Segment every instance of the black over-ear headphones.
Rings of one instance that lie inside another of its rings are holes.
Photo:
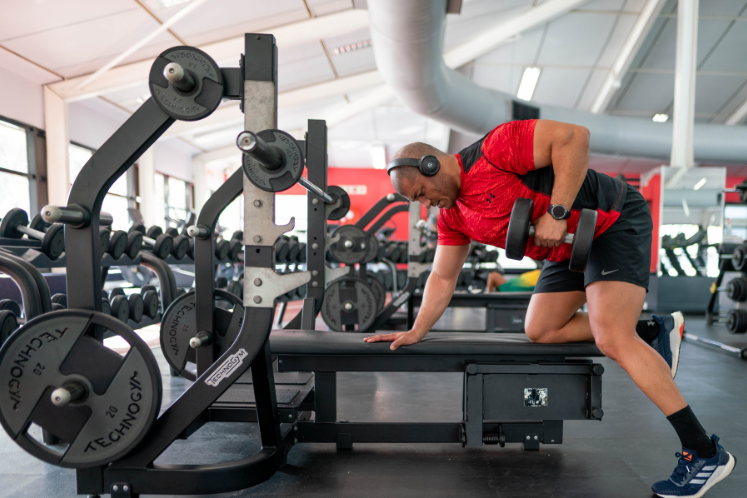
[[[439,172],[440,168],[440,163],[437,157],[433,155],[423,155],[420,159],[408,158],[400,158],[389,162],[387,166],[387,172],[389,176],[393,170],[399,167],[408,166],[418,168],[421,173],[425,176],[433,176]]]

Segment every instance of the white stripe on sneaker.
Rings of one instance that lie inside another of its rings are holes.
[[[700,472],[694,477],[701,478],[707,478],[711,476],[711,473],[709,472]]]
[[[707,481],[703,479],[693,479],[688,483],[691,484],[703,484]]]
[[[706,471],[710,472],[716,469],[717,467],[717,465],[712,465],[714,466],[707,466],[703,467],[702,471]]]
[[[702,498],[709,489],[729,475],[733,470],[737,460],[729,453],[729,459],[726,464],[721,466],[715,470],[712,477],[708,479],[706,484],[702,486],[698,492],[693,495],[690,495],[689,498]],[[670,495],[661,493],[663,494],[658,494],[659,497],[666,498],[678,498],[678,495]],[[689,481],[692,483],[695,481]]]

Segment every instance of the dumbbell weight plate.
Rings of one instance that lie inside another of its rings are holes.
[[[102,257],[106,253],[110,240],[111,234],[109,230],[101,228],[99,231],[100,246]]]
[[[18,327],[17,319],[17,315],[10,310],[4,309],[6,310],[0,310],[0,346],[5,343],[5,342],[10,336]]]
[[[171,254],[178,260],[183,259],[186,255],[189,249],[189,238],[184,235],[178,235],[172,238],[173,241],[172,246]],[[167,235],[171,237],[168,233]]]
[[[119,230],[111,233],[108,244],[106,250],[115,260],[120,258],[124,253],[126,249],[127,245],[127,233],[123,231]]]
[[[229,244],[226,240],[222,239],[218,239],[215,243],[215,254],[217,258],[221,261],[227,258],[230,249]]]
[[[224,289],[227,287],[228,281],[225,277],[220,276],[216,278],[215,283],[215,288],[218,289]]]
[[[17,397],[11,395],[0,397],[0,421],[11,438],[32,455],[54,465],[71,468],[85,468],[104,465],[116,460],[127,453],[143,439],[159,412],[161,401],[161,376],[156,360],[148,347],[129,327],[102,313],[79,310],[61,310],[42,315],[26,324],[10,337],[0,351],[0,378],[5,386],[21,382],[23,396]],[[60,408],[52,404],[51,393],[73,379],[86,387],[87,396]],[[124,357],[86,334],[94,327],[124,340],[130,346]],[[31,431],[32,422],[69,445],[63,452],[38,442],[38,435]],[[33,351],[33,361],[19,371],[14,360],[24,356],[24,351]],[[121,426],[127,429],[114,433]]]
[[[373,291],[376,297],[377,315],[384,307],[386,295],[386,291],[383,284],[378,279],[373,277],[370,274],[367,279],[367,282]]]
[[[512,209],[508,225],[505,245],[506,257],[510,259],[519,260],[523,259],[527,246],[529,235],[529,228],[533,211],[534,200],[527,198],[517,198]]]
[[[196,304],[195,292],[191,291],[175,299],[165,312],[161,320],[160,339],[162,350],[167,361],[177,374],[189,380],[195,381],[194,367],[187,364],[195,362],[195,350],[189,346],[189,340],[197,335],[196,316],[195,310]],[[216,290],[214,295],[216,300],[216,306],[214,312],[216,358],[229,346],[233,343],[240,330],[244,312],[240,298],[224,290]],[[224,308],[220,303],[227,303]]]
[[[377,239],[373,235],[369,235],[367,243],[368,243],[368,251],[365,258],[364,257],[363,263],[366,263],[374,261],[377,258],[379,250],[379,244]]]
[[[51,226],[51,224],[45,222],[40,214],[36,214],[31,220],[29,224],[29,228],[39,231],[43,232]]]
[[[404,242],[400,242],[399,247],[400,255],[398,261],[395,261],[395,263],[401,263],[406,264],[408,261],[408,251],[409,253],[408,243]]]
[[[373,323],[377,314],[377,301],[375,293],[367,283],[354,277],[344,277],[333,281],[325,291],[322,306],[322,317],[331,330],[338,331],[343,331],[346,325],[353,325],[357,331],[365,332]],[[347,304],[351,309],[346,309]]]
[[[732,255],[731,264],[736,271],[740,271],[744,270],[745,266],[745,262],[747,262],[747,247],[744,245],[740,245],[734,248]]]
[[[739,302],[743,302],[747,300],[747,279],[741,277],[732,279],[727,285],[726,293],[728,298],[734,301]]]
[[[154,291],[158,291],[157,290],[156,286],[148,284],[141,286],[140,291],[141,295],[144,295],[144,293],[150,290]]]
[[[307,243],[303,242],[299,243],[299,250],[297,260],[298,263],[306,263],[307,261]]]
[[[341,225],[332,234],[333,238],[339,235],[339,240],[331,245],[329,249],[331,254],[337,261],[347,264],[353,264],[362,262],[367,256],[369,251],[369,244],[368,246],[369,237],[363,230],[353,225]],[[350,247],[346,247],[346,242],[350,242]]]
[[[597,214],[596,210],[586,209],[582,209],[579,218],[577,226],[574,234],[569,263],[569,270],[584,273],[589,259],[596,226]]]
[[[275,259],[276,263],[288,263],[289,243],[290,240],[288,236],[282,235],[274,242],[275,255]]]
[[[126,294],[123,288],[119,287],[115,288],[114,288],[110,291],[109,296],[108,296],[110,300],[117,296],[125,296]]]
[[[27,213],[23,209],[17,208],[13,208],[7,212],[0,223],[0,237],[18,239],[22,238],[24,234],[16,229],[19,225],[27,227],[29,222]]]
[[[138,293],[132,293],[128,298],[129,315],[129,319],[130,319],[137,323],[141,322],[143,318],[144,308],[144,301],[142,296]]]
[[[54,223],[48,228],[42,241],[41,249],[50,259],[57,260],[65,250],[64,231],[64,225],[60,223]]]
[[[63,310],[67,308],[61,304],[57,303],[52,303],[51,308],[54,311]]]
[[[106,298],[102,298],[102,301],[101,312],[106,315],[111,315],[111,306],[109,300]]]
[[[177,236],[181,235],[178,230],[174,227],[170,227],[166,229],[165,233],[169,235],[174,238],[179,237]]]
[[[178,46],[162,52],[154,62],[151,68],[149,76],[149,87],[153,99],[163,112],[175,119],[189,121],[199,120],[209,115],[216,110],[223,96],[223,80],[220,68],[217,64],[208,54],[194,47]],[[187,93],[180,91],[166,79],[163,73],[166,66],[172,62],[179,63],[195,82],[195,88]]]
[[[229,249],[227,257],[232,261],[237,261],[240,254],[244,247],[242,239],[231,239],[229,242]]]
[[[13,300],[9,299],[2,299],[0,302],[0,310],[6,310],[10,311],[15,314],[16,317],[20,317],[22,314],[22,310],[21,305]]]
[[[243,244],[243,231],[238,230],[233,233],[231,237],[231,240],[237,240]]]
[[[243,288],[242,284],[235,280],[230,280],[232,281],[229,281],[226,287],[226,291],[234,295],[241,297],[242,292]]]
[[[264,191],[273,192],[278,192],[286,190],[294,185],[302,175],[304,165],[303,152],[297,141],[289,134],[283,131],[275,129],[267,129],[256,134],[270,145],[280,149],[285,160],[283,166],[274,170],[270,170],[257,161],[248,154],[243,154],[243,168],[246,175],[253,184]]]
[[[729,332],[733,334],[741,334],[747,332],[747,310],[739,309],[733,309],[728,312],[727,316],[726,327]]]
[[[288,248],[289,246],[287,259],[289,263],[296,263],[298,259],[299,245],[297,237],[291,237],[289,241]]]
[[[143,300],[143,313],[147,316],[152,319],[156,318],[158,314],[160,306],[158,295],[155,290],[147,290],[144,292],[141,291],[141,295]]]
[[[128,299],[125,295],[117,295],[110,299],[111,315],[119,320],[124,323],[127,323],[130,313]]]
[[[60,293],[58,293],[51,296],[51,302],[54,304],[59,304],[63,306],[65,308],[67,308],[67,298],[66,294]]]
[[[161,227],[154,225],[147,229],[145,233],[146,237],[148,237],[154,239],[154,240],[164,233]]]
[[[342,199],[341,205],[335,209],[331,211],[327,217],[327,220],[333,221],[342,219],[349,211],[351,203],[349,196],[345,190],[338,186],[328,186],[327,193],[336,203],[337,199]]]
[[[169,236],[165,234],[160,234],[155,240],[155,244],[152,250],[155,255],[160,259],[166,259],[171,252],[173,247],[174,240]]]
[[[136,231],[130,231],[127,235],[126,247],[125,252],[130,259],[135,259],[139,253],[142,249],[143,241],[143,236],[140,232]]]

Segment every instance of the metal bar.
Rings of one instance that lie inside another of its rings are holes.
[[[469,446],[481,446],[483,442],[482,438],[483,434],[483,374],[477,374],[473,375],[465,373],[466,380],[465,393],[466,398],[464,404],[465,409],[464,418],[465,422],[466,444]]]
[[[353,443],[460,443],[460,430],[461,422],[441,423],[368,423],[364,422],[340,423],[330,423],[308,422],[303,421],[297,423],[296,439],[300,442],[337,442],[337,434],[351,434]]]
[[[323,372],[315,371],[314,408],[316,422],[320,423],[325,422],[337,422],[336,401],[336,372],[331,372],[325,371]]]
[[[406,198],[398,194],[390,193],[380,200],[363,215],[355,225],[357,227],[363,229],[381,213],[386,207],[395,202],[409,202]]]
[[[256,404],[257,419],[259,424],[262,447],[280,447],[280,427],[277,409],[276,393],[272,363],[267,340],[252,363],[251,371]],[[269,403],[262,402],[269,399]]]
[[[323,190],[312,183],[302,176],[299,179],[298,183],[305,188],[310,192],[323,199],[324,202],[328,204],[333,204],[335,201]]]

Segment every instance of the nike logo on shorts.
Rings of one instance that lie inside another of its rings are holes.
[[[601,275],[605,276],[606,275],[613,273],[619,270],[620,269],[615,269],[617,270],[607,271],[602,270]]]

